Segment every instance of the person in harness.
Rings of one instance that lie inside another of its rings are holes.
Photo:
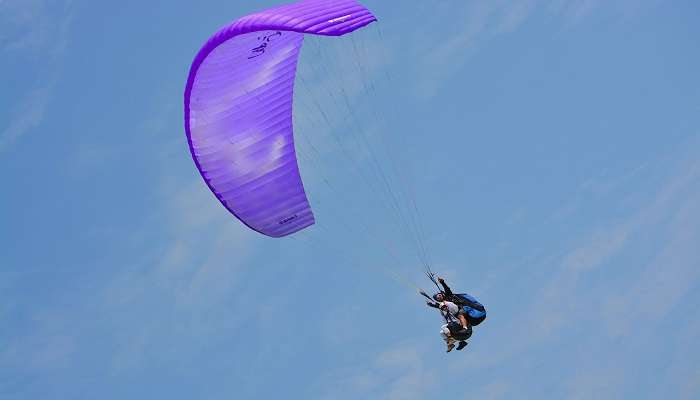
[[[441,334],[447,345],[447,352],[450,352],[454,347],[454,342],[459,341],[457,350],[461,350],[468,344],[466,341],[472,334],[472,327],[481,324],[486,318],[486,308],[472,296],[465,293],[457,294],[453,293],[451,289],[445,282],[443,278],[437,277],[436,283],[432,274],[428,275],[435,284],[439,283],[443,290],[437,293],[432,296],[427,303],[428,306],[439,309],[446,321],[441,330]],[[428,297],[424,292],[420,292],[425,296]]]
[[[445,322],[440,329],[440,333],[447,346],[447,352],[452,351],[455,346],[455,342],[459,341],[458,350],[462,350],[467,344],[466,340],[471,336],[472,330],[470,326],[468,328],[464,328],[459,319],[460,309],[455,303],[444,300],[439,302],[431,300],[427,301],[428,306],[438,309],[443,317]]]

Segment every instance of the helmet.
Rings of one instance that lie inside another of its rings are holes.
[[[444,292],[439,292],[433,295],[433,299],[438,302],[441,302],[445,300],[445,296]]]

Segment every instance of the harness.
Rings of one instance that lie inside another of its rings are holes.
[[[481,312],[487,312],[484,306],[471,296],[465,293],[461,294],[454,294],[450,297],[449,301],[453,302],[459,306],[467,306]]]
[[[443,301],[439,308],[447,324],[453,323],[457,323],[461,325],[461,324],[457,318],[453,316],[445,302]],[[457,304],[453,302],[456,306],[458,305]],[[458,309],[459,311],[459,306]]]

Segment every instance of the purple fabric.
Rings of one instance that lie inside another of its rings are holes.
[[[293,140],[292,111],[293,90],[297,61],[304,33],[339,37],[377,20],[368,10],[353,0],[307,0],[270,9],[243,17],[222,28],[210,38],[198,53],[191,67],[185,91],[185,128],[191,153],[197,167],[208,186],[225,207],[251,229],[272,237],[286,236],[313,224],[314,220],[299,173]]]

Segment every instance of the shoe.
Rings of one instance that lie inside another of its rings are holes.
[[[452,351],[454,349],[455,345],[455,340],[451,337],[449,338],[448,338],[446,342],[447,342],[447,351],[448,353]]]
[[[456,349],[458,350],[462,350],[464,348],[468,345],[468,342],[464,341],[460,341]]]

